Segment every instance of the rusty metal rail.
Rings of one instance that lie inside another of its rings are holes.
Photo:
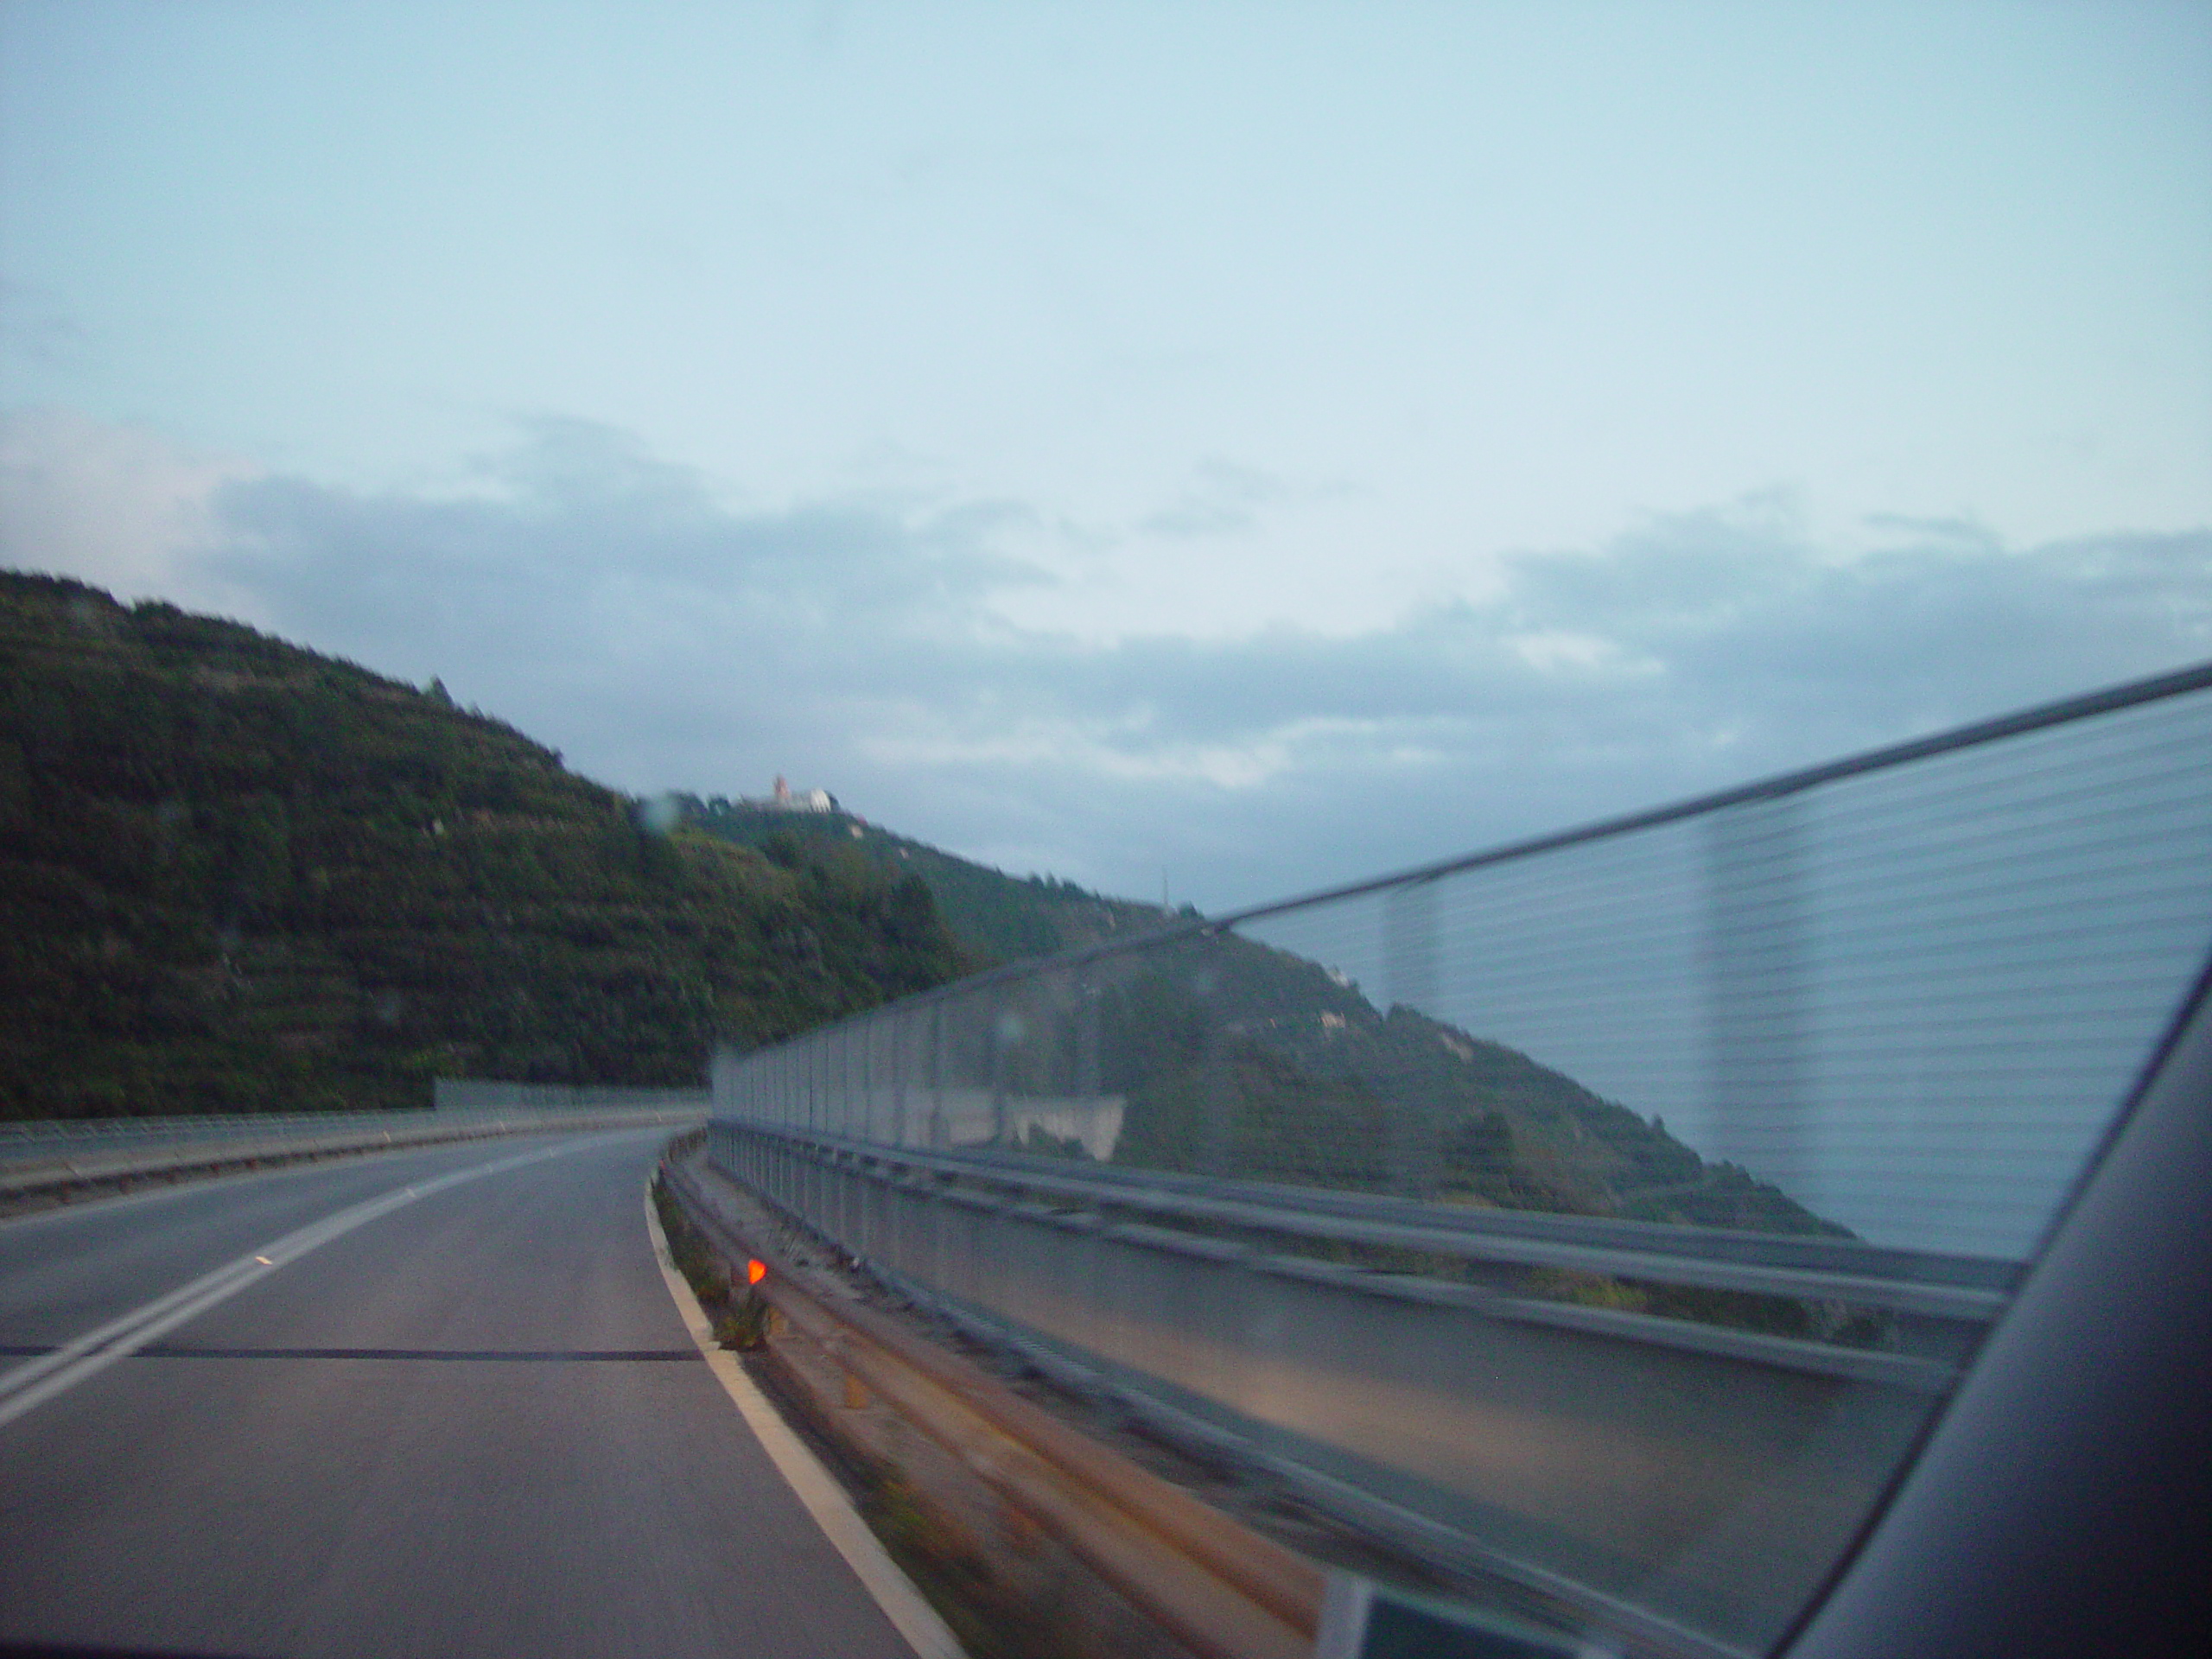
[[[669,1183],[704,1230],[732,1255],[760,1258],[770,1268],[758,1292],[791,1325],[821,1344],[846,1370],[1042,1528],[1051,1532],[1119,1591],[1193,1649],[1213,1659],[1283,1659],[1312,1654],[1327,1587],[1325,1570],[1065,1424],[971,1363],[913,1335],[869,1306],[807,1289],[791,1265],[755,1238],[741,1236],[709,1202],[680,1160],[664,1165]]]

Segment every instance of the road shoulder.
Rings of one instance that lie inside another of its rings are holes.
[[[648,1186],[645,1199],[645,1221],[658,1266],[685,1328],[745,1421],[795,1495],[918,1659],[965,1659],[964,1652],[946,1624],[875,1538],[837,1483],[798,1438],[743,1370],[735,1355],[715,1344],[705,1313],[676,1269]]]

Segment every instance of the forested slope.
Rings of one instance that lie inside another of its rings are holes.
[[[941,981],[967,966],[923,882],[855,863],[768,858],[696,832],[658,833],[625,798],[565,771],[556,753],[449,701],[241,627],[152,602],[130,607],[73,582],[0,571],[0,1114],[13,1116],[426,1105],[434,1074],[643,1084],[697,1081],[715,1038],[770,1039]]]
[[[917,874],[926,883],[949,927],[982,961],[1004,963],[1141,934],[1164,926],[1172,918],[1158,906],[1100,895],[1066,881],[1040,875],[1016,876],[963,858],[841,811],[814,813],[784,811],[728,799],[676,797],[684,823],[736,844],[771,850],[788,848],[792,854],[854,868],[868,865],[887,874]]]

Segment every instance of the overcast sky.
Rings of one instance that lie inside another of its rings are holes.
[[[2120,3],[903,6],[0,4],[0,560],[228,613],[481,705],[626,791],[760,793],[778,771],[892,827],[1007,867],[1224,908],[1403,865],[2212,656],[2212,7]]]

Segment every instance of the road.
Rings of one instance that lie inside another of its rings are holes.
[[[693,1344],[652,1255],[642,1196],[664,1130],[508,1139],[207,1183],[0,1224],[0,1638],[203,1654],[268,1656],[642,1655],[912,1659],[908,1648],[772,1463]]]

